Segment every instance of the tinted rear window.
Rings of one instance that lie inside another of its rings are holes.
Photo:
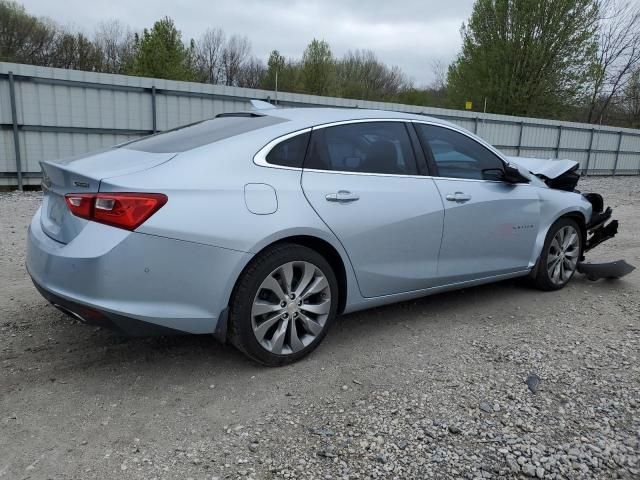
[[[248,117],[238,117],[226,116],[207,120],[143,138],[126,144],[121,147],[124,148],[152,153],[175,153],[182,152],[241,134],[287,121],[281,118],[270,116]]]
[[[282,166],[302,168],[306,151],[310,136],[310,133],[303,133],[283,141],[276,145],[268,154],[266,158],[268,163]]]

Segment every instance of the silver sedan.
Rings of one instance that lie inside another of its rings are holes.
[[[27,268],[37,288],[54,306],[87,323],[111,327],[128,334],[173,333],[213,334],[222,341],[229,341],[253,359],[270,366],[298,360],[319,345],[337,315],[436,293],[526,275],[542,290],[561,289],[571,278],[587,250],[614,234],[617,226],[600,195],[575,192],[577,162],[509,158],[466,130],[435,118],[400,113],[346,109],[265,109],[228,114],[78,158],[42,162],[44,201],[31,223],[28,238]]]

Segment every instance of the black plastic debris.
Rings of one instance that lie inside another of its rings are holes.
[[[594,228],[589,228],[588,232],[589,236],[584,247],[584,252],[588,251],[607,240],[613,238],[617,233],[619,225],[618,220],[613,220],[606,225],[603,223]]]
[[[585,275],[589,280],[594,281],[600,279],[618,279],[623,277],[635,270],[635,266],[629,265],[625,260],[620,260],[612,262],[596,264],[592,263],[579,263],[577,267],[577,271]]]

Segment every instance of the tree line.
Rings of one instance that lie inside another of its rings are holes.
[[[371,50],[353,50],[338,58],[324,39],[313,39],[298,58],[287,58],[274,49],[265,61],[256,57],[247,36],[227,33],[219,28],[211,28],[196,39],[185,40],[172,19],[167,17],[158,20],[149,28],[137,33],[116,19],[99,24],[92,36],[69,30],[46,18],[35,17],[13,0],[0,0],[0,61],[4,61],[82,70],[152,77],[273,90],[281,91],[462,109],[470,101],[473,110],[513,115],[521,115],[640,127],[640,10],[625,0],[476,0],[471,16],[461,27],[462,50],[450,65],[437,61],[425,66],[435,79],[429,86],[416,86],[399,67],[385,65]]]
[[[155,22],[151,28],[136,33],[117,19],[100,23],[91,38],[82,33],[71,32],[49,19],[36,17],[30,14],[19,4],[10,0],[0,0],[0,61],[6,61],[62,68],[142,76],[253,88],[276,89],[276,75],[279,90],[283,91],[373,100],[401,101],[403,96],[411,93],[414,87],[405,74],[397,67],[389,67],[380,61],[371,50],[354,50],[339,58],[335,57],[328,43],[323,40],[312,40],[299,59],[286,58],[276,50],[272,51],[266,63],[254,55],[248,38],[237,34],[227,35],[221,28],[210,28],[198,38],[185,41],[172,19],[165,17]]]
[[[463,41],[462,51],[448,69],[447,84],[447,97],[456,101],[466,98],[481,108],[486,100],[488,111],[502,114],[533,116],[636,127],[640,127],[640,11],[638,6],[627,0],[476,0],[471,16],[461,30]]]

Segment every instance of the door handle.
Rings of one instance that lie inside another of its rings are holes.
[[[336,193],[329,194],[325,197],[327,201],[331,202],[344,203],[348,203],[356,201],[360,198],[358,195],[346,190],[341,190]]]
[[[471,195],[463,193],[464,192],[455,192],[455,194],[447,194],[446,196],[446,200],[461,203],[467,202],[468,201],[472,199]]]

